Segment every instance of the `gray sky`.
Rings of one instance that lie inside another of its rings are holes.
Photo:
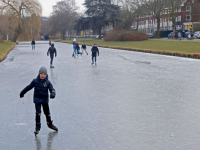
[[[48,15],[49,17],[52,11],[52,6],[56,4],[56,2],[60,1],[62,0],[38,0],[42,6],[43,12],[42,16],[48,17]],[[84,0],[76,0],[76,2],[80,9],[80,10],[78,11],[83,12],[85,8],[84,7],[82,4],[84,3]]]

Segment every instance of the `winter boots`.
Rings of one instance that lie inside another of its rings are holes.
[[[53,125],[53,121],[49,122],[48,121],[47,126],[51,129],[57,131],[58,131],[58,128],[57,127]]]

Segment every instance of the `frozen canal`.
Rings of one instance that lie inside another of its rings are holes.
[[[72,45],[61,43],[55,43],[58,55],[54,60],[54,69],[49,69],[49,64],[50,58],[46,56],[48,47],[48,43],[41,43],[36,42],[36,50],[31,50],[30,43],[21,43],[8,55],[7,59],[0,63],[0,150],[200,150],[200,60],[159,55],[100,48],[100,57],[97,58],[97,66],[91,66],[91,56],[90,47],[88,47],[89,55],[84,55],[77,58],[72,58]],[[42,113],[42,125],[41,130],[37,137],[34,136],[35,120],[35,110],[32,98],[33,96],[33,90],[27,93],[23,99],[19,98],[19,92],[37,76],[38,71],[41,66],[48,67],[49,78],[57,92],[56,98],[50,101],[50,107],[52,118],[59,131],[57,133],[47,128],[44,115]]]

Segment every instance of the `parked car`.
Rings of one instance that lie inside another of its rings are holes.
[[[99,38],[99,35],[96,35],[96,38]],[[102,36],[101,34],[101,38],[104,38],[103,34]]]
[[[200,31],[196,31],[194,34],[194,38],[200,39]]]
[[[174,36],[172,31],[171,33],[168,34],[168,39],[171,38],[175,37]]]
[[[154,37],[153,33],[145,33],[147,34],[149,38],[154,38]]]

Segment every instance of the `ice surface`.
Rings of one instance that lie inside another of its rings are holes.
[[[58,55],[54,60],[54,69],[49,68],[50,59],[47,55],[48,46],[48,42],[36,42],[36,49],[32,51],[30,43],[20,43],[15,48],[0,65],[0,150],[104,150],[200,150],[200,60],[159,55],[100,48],[100,55],[97,59],[98,66],[91,66],[91,47],[88,47],[89,55],[84,54],[76,58],[72,58],[72,44],[55,43]],[[36,139],[34,135],[35,115],[34,105],[32,101],[33,94],[33,90],[27,93],[23,99],[18,98],[20,91],[36,77],[39,69],[43,65],[48,67],[49,78],[57,92],[56,98],[50,101],[50,110],[54,123],[59,129],[58,133],[54,132],[47,128],[44,115],[42,113],[42,128]]]

